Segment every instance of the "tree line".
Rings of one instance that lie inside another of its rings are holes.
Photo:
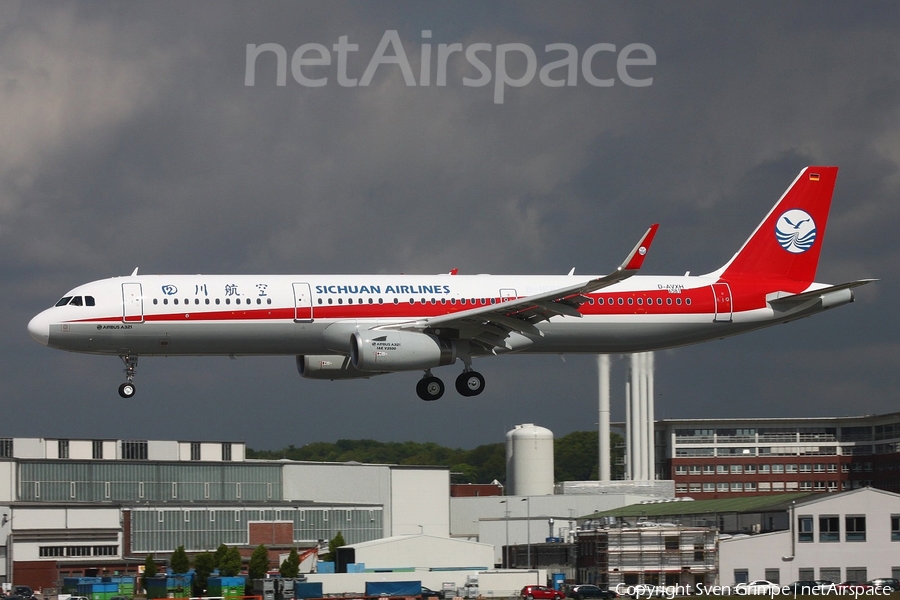
[[[505,444],[499,443],[482,445],[472,449],[449,448],[432,442],[381,442],[369,439],[357,440],[342,439],[335,442],[315,442],[299,447],[291,445],[279,450],[259,450],[247,449],[247,458],[276,460],[283,458],[300,461],[327,462],[346,462],[355,461],[363,463],[450,467],[452,483],[490,483],[495,480],[505,484],[506,476],[506,463]],[[596,431],[579,431],[568,434],[554,441],[554,476],[556,481],[574,481],[597,480],[599,470],[598,436]],[[610,441],[611,451],[611,472],[614,480],[623,476],[623,467],[617,464],[622,454],[622,436],[612,432]]]

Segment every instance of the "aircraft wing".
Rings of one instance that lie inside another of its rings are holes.
[[[614,284],[634,275],[641,267],[658,228],[658,223],[650,227],[620,266],[611,274],[525,297],[510,299],[496,304],[479,307],[446,315],[383,326],[377,328],[415,331],[432,333],[439,336],[470,340],[484,347],[486,351],[493,352],[512,349],[506,340],[514,332],[522,335],[543,336],[535,324],[557,316],[581,318],[578,307],[589,300],[585,295]]]

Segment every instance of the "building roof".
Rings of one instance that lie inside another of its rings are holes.
[[[802,493],[790,493],[707,500],[645,503],[631,505],[611,510],[594,513],[587,516],[591,518],[610,517],[662,517],[699,514],[723,513],[765,512],[786,510],[793,501],[808,501],[825,496],[834,496],[834,494],[819,494],[804,492]]]

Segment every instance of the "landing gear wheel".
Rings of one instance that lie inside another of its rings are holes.
[[[479,373],[475,371],[465,371],[456,378],[455,387],[460,395],[468,397],[479,395],[484,390],[485,384],[484,377]]]
[[[126,382],[119,386],[118,391],[119,395],[124,398],[129,398],[133,397],[136,391],[136,387],[133,383],[138,359],[137,355],[131,355],[128,354],[119,356],[125,365],[125,370],[124,368]]]
[[[416,387],[417,394],[422,400],[429,401],[434,401],[440,398],[444,392],[444,384],[439,378],[432,376],[426,376],[419,381]]]

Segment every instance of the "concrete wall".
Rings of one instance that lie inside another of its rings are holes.
[[[515,597],[524,585],[547,584],[547,570],[517,571],[513,570],[491,571],[464,570],[456,571],[429,572],[425,571],[390,573],[326,574],[307,574],[308,582],[323,582],[323,594],[364,593],[366,581],[401,581],[420,580],[424,586],[436,591],[441,591],[443,583],[453,583],[455,588],[464,587],[469,576],[478,576],[479,594],[487,598],[502,598]]]
[[[394,468],[391,472],[391,514],[392,526],[391,535],[408,535],[423,534],[447,538],[450,534],[449,470],[441,469],[403,469]],[[486,563],[485,567],[490,567],[493,563]]]
[[[424,569],[433,568],[472,568],[484,570],[492,568],[494,551],[491,545],[426,535],[411,535],[378,540],[354,545],[356,562],[365,564],[367,569],[410,568]]]

